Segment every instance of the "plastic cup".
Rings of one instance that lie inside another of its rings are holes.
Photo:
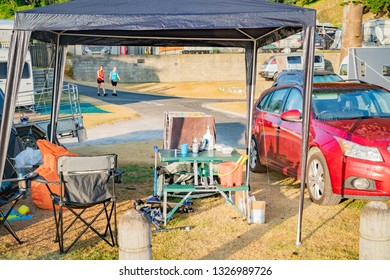
[[[181,144],[180,147],[181,155],[186,156],[188,153],[188,144]]]

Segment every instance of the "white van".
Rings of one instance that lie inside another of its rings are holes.
[[[302,58],[302,54],[281,54],[279,55],[275,55],[270,57],[261,65],[261,69],[259,73],[263,78],[276,80],[278,74],[283,70],[288,69],[286,70],[296,69],[300,70],[303,69]],[[316,54],[314,61],[314,70],[325,70],[325,62],[324,58],[322,54]]]
[[[34,97],[34,89],[32,69],[31,56],[30,52],[28,52],[26,58],[23,68],[22,76],[20,81],[19,90],[17,97],[16,107],[28,107],[33,106],[35,102]],[[0,49],[0,88],[5,92],[5,87],[7,76],[7,69],[8,55],[9,49]]]

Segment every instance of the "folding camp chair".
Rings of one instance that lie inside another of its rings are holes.
[[[0,228],[4,226],[5,229],[17,240],[20,245],[22,242],[11,225],[7,220],[10,215],[13,211],[20,200],[25,197],[27,189],[26,185],[26,178],[14,178],[2,180],[0,191],[0,206],[3,210],[0,209]],[[8,209],[6,208],[8,205]]]
[[[117,159],[117,155],[111,154],[112,155],[88,156],[60,156],[57,161],[57,172],[61,182],[48,182],[40,178],[35,180],[45,183],[52,199],[54,216],[56,228],[56,237],[55,241],[59,243],[60,253],[67,253],[88,229],[91,230],[108,244],[113,247],[116,243],[116,238],[113,233],[117,234],[116,209],[115,182],[114,178],[116,174],[115,170]],[[105,216],[106,223],[102,232],[99,232],[94,224],[100,216]],[[52,192],[49,186],[51,184],[60,184],[60,190],[58,195]],[[66,209],[75,216],[70,219],[65,218]],[[75,230],[78,228],[77,233],[72,235],[70,231],[71,228]],[[98,210],[91,218],[91,214],[92,209]],[[113,217],[114,221],[114,232],[111,225]],[[89,217],[84,219],[88,212]]]

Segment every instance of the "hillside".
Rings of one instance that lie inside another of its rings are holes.
[[[343,7],[339,4],[343,1],[339,0],[320,0],[315,3],[307,5],[303,7],[315,9],[317,12],[317,18],[319,22],[324,23],[328,22],[333,24],[333,25],[338,27],[342,27],[343,11]],[[375,19],[374,14],[368,13],[363,15],[363,22],[367,20]]]

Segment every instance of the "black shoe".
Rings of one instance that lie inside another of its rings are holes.
[[[113,96],[117,96],[117,93],[112,93]]]
[[[107,96],[109,94],[105,93],[104,92],[104,96]]]
[[[101,96],[101,94],[99,93],[96,94],[99,96]]]

